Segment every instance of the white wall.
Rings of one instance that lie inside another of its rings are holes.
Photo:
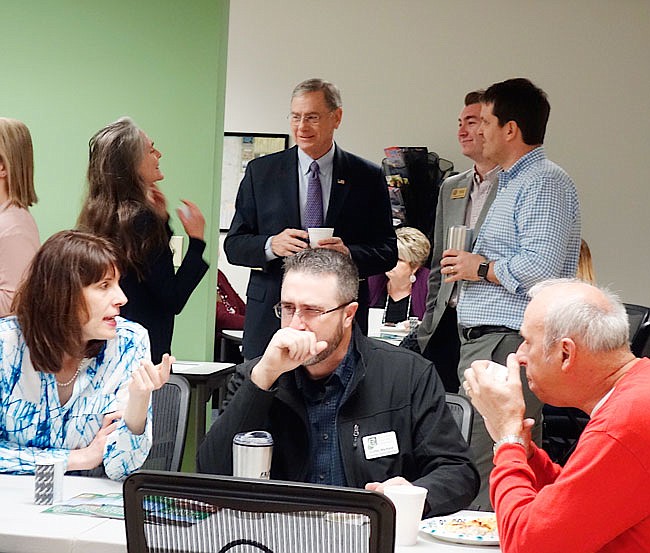
[[[384,147],[394,145],[424,145],[455,162],[458,171],[470,166],[460,154],[455,137],[457,115],[465,92],[514,76],[528,76],[548,93],[552,108],[546,143],[548,154],[572,175],[580,192],[583,214],[583,235],[591,246],[599,282],[620,291],[624,301],[650,305],[650,255],[646,243],[650,234],[650,186],[646,161],[650,153],[650,118],[647,107],[650,94],[650,2],[646,0],[576,0],[572,1],[468,0],[461,2],[442,0],[332,0],[325,2],[286,0],[235,0],[231,1],[225,123],[225,131],[288,132],[287,116],[291,87],[307,77],[323,77],[336,83],[343,90],[344,120],[336,138],[342,147],[379,163]]]

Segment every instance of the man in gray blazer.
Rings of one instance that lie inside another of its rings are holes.
[[[418,346],[423,356],[433,361],[447,391],[458,392],[459,382],[457,373],[460,344],[457,326],[456,309],[458,286],[441,279],[440,262],[446,248],[448,229],[454,225],[465,225],[472,230],[467,246],[470,250],[497,191],[497,174],[500,168],[482,156],[483,140],[477,133],[480,124],[481,90],[466,94],[465,105],[459,116],[458,138],[463,154],[474,162],[473,168],[463,173],[447,178],[443,183],[439,193],[433,239],[433,248],[429,280],[426,311],[417,333]]]

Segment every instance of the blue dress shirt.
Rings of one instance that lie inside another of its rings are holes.
[[[515,330],[520,330],[524,311],[529,301],[528,292],[533,285],[545,279],[575,277],[580,247],[580,212],[578,196],[574,183],[565,171],[546,157],[543,147],[538,147],[524,155],[508,170],[500,173],[497,195],[479,232],[473,251],[494,262],[494,270],[500,284],[483,281],[463,281],[457,310],[460,327],[471,327],[483,325],[506,326]]]
[[[320,380],[311,380],[302,367],[295,372],[297,387],[302,391],[309,421],[310,465],[308,472],[307,481],[312,483],[342,486],[347,486],[339,444],[336,421],[339,408],[346,396],[346,391],[359,357],[352,340],[346,355],[335,371],[330,376]]]

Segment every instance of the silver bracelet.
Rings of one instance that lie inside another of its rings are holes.
[[[526,445],[525,441],[521,436],[517,435],[506,435],[506,436],[497,441],[493,446],[493,455],[496,455],[497,451],[502,445],[507,444],[521,444],[526,450]]]

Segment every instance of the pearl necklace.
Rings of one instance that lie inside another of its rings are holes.
[[[386,290],[387,295],[382,317],[382,324],[383,326],[386,322],[387,311],[389,306],[389,300],[391,299],[390,294],[389,288],[390,283],[387,283]],[[409,292],[408,299],[406,314],[406,320],[408,320],[410,316],[412,295],[412,282],[411,284],[411,291]],[[402,300],[397,300],[400,301]]]
[[[67,381],[63,383],[59,382],[60,381],[56,380],[56,375],[55,378],[58,387],[67,387],[71,385],[76,379],[80,372],[83,365],[83,358],[76,371],[72,377]]]

